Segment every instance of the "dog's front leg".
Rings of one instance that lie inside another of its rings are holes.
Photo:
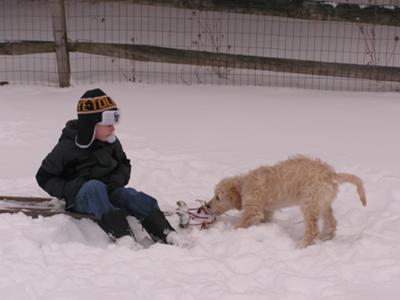
[[[235,229],[242,228],[246,228],[250,226],[258,224],[262,222],[264,218],[264,214],[261,207],[248,205],[248,206],[243,207],[243,211],[240,218],[239,222],[236,224]]]

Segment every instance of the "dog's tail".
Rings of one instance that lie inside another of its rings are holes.
[[[342,183],[345,182],[354,184],[357,188],[357,192],[364,207],[367,203],[366,199],[366,195],[362,179],[352,174],[346,173],[336,173],[335,175],[335,179],[338,183]]]

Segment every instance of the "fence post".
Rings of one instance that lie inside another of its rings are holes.
[[[53,32],[56,48],[56,54],[59,84],[60,87],[70,87],[70,66],[69,55],[67,47],[67,36],[66,21],[64,4],[64,0],[49,0],[50,8],[52,16]]]

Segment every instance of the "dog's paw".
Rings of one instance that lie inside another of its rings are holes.
[[[307,247],[315,244],[315,241],[311,241],[301,240],[302,241],[298,241],[296,247],[296,248],[301,249],[307,248]]]
[[[247,216],[243,216],[235,226],[235,229],[244,228],[244,229],[249,227],[252,226],[257,225],[261,223],[264,216],[265,215],[259,214],[257,215]]]
[[[254,225],[249,222],[244,221],[240,221],[233,227],[236,229],[245,229],[252,225]]]
[[[325,241],[333,239],[335,237],[335,233],[322,233],[319,237],[319,238],[321,241]]]

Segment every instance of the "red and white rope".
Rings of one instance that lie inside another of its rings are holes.
[[[179,217],[179,226],[182,228],[187,228],[190,226],[199,226],[200,229],[204,229],[208,228],[211,224],[215,222],[216,217],[209,209],[206,202],[201,200],[197,200],[201,205],[197,208],[188,208],[184,201],[177,201],[178,208],[176,211]]]

